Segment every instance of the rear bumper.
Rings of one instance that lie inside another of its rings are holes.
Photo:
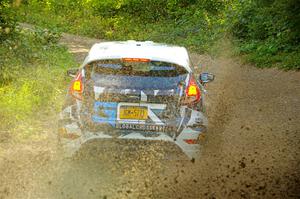
[[[64,119],[68,119],[67,122],[61,122],[59,128],[59,133],[58,135],[61,147],[65,156],[69,157],[74,155],[79,149],[80,151],[81,146],[93,140],[118,139],[154,141],[163,141],[171,143],[178,146],[182,151],[185,154],[191,159],[195,159],[199,158],[200,145],[197,141],[200,135],[206,132],[207,120],[206,116],[201,112],[195,110],[189,109],[190,113],[190,117],[182,120],[179,126],[183,128],[180,129],[180,133],[172,133],[154,132],[140,131],[126,130],[128,131],[113,130],[104,126],[92,133],[90,130],[81,130],[81,129],[73,116],[71,107],[66,107],[61,114],[61,121],[64,121]],[[182,114],[185,114],[186,107],[182,107]]]
[[[200,132],[198,127],[197,131],[193,129],[188,127],[183,129],[181,133],[175,138],[173,138],[168,135],[164,133],[158,132],[152,133],[154,132],[145,132],[131,131],[120,133],[115,134],[110,132],[100,131],[97,132],[81,131],[78,125],[74,122],[75,123],[68,124],[63,127],[66,134],[71,134],[76,133],[77,137],[78,138],[74,139],[66,138],[66,136],[63,137],[59,134],[59,141],[65,157],[72,157],[75,153],[79,151],[82,145],[87,144],[91,141],[96,140],[104,140],[123,139],[153,141],[171,142],[178,146],[182,151],[185,154],[191,159],[199,159],[200,144],[197,142],[187,142],[187,140],[197,140],[200,134],[204,133],[206,130],[205,126],[202,127]]]

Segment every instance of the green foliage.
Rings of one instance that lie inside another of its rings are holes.
[[[239,52],[245,56],[247,60],[261,67],[267,67],[276,66],[287,69],[299,69],[299,63],[297,57],[299,51],[300,37],[300,7],[299,0],[232,0],[228,1],[220,0],[104,0],[86,0],[78,1],[68,0],[64,1],[50,0],[27,0],[27,4],[18,12],[25,21],[49,28],[49,29],[58,28],[63,31],[109,40],[125,40],[129,39],[142,40],[149,40],[174,44],[183,45],[198,52],[208,52],[215,41],[221,38],[224,33],[232,34],[238,42]]]
[[[47,58],[47,54],[49,50],[55,49],[56,44],[60,37],[60,33],[51,31],[44,29],[38,28],[32,31],[26,30],[22,30],[16,29],[14,34],[2,42],[2,45],[0,49],[1,54],[0,65],[0,86],[14,80],[14,78],[18,75],[17,73],[21,70],[20,67],[23,68],[31,66],[34,62],[41,62],[45,58]]]
[[[60,34],[39,28],[32,31],[26,30],[17,30],[13,37],[6,39],[0,47],[0,108],[0,121],[2,124],[0,128],[0,132],[9,128],[10,136],[31,136],[33,132],[37,132],[34,125],[31,124],[41,120],[39,115],[48,115],[58,111],[63,100],[63,95],[65,88],[65,74],[67,67],[73,66],[74,62],[71,55],[67,51],[67,49],[57,44],[57,42]]]
[[[159,42],[183,45],[195,50],[202,52],[207,51],[217,37],[223,22],[219,19],[223,16],[222,12],[227,4],[222,0],[207,0],[203,1],[197,0],[121,0],[114,1],[110,0],[99,1],[95,0],[75,1],[68,0],[66,1],[48,0],[42,1],[32,0],[28,0],[28,4],[24,5],[19,12],[20,19],[32,23],[51,29],[55,27],[63,31],[104,39],[113,40],[126,40],[130,39],[139,40],[151,40]]]
[[[274,65],[287,69],[299,69],[299,61],[298,57],[300,49],[299,47],[300,43],[300,5],[298,0],[256,0],[250,1],[238,1],[235,5],[231,7],[232,11],[228,12],[228,26],[230,30],[237,39],[240,40],[240,53],[246,53],[248,60],[261,67],[270,67]]]
[[[0,0],[0,43],[6,39],[11,37],[14,33],[15,28],[16,24],[16,21],[13,10],[12,11],[11,5],[9,0]]]

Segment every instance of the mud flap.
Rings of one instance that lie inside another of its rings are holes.
[[[187,156],[191,159],[198,159],[200,155],[200,147],[199,141],[198,139],[200,134],[204,133],[206,130],[207,122],[207,118],[201,112],[194,110],[188,110],[192,112],[191,113],[190,118],[187,123],[183,123],[184,127],[180,134],[177,137],[175,142]]]
[[[192,140],[197,140],[201,132],[195,131],[190,128],[185,128],[177,138],[175,142],[187,156],[191,159],[198,159],[200,154],[199,153],[200,149],[200,145],[197,143],[188,143],[185,141]]]

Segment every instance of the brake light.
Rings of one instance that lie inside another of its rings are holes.
[[[192,99],[192,101],[199,101],[201,97],[201,93],[199,88],[193,77],[191,77],[188,85],[186,89],[186,95],[187,97]]]
[[[82,90],[82,86],[81,81],[77,80],[75,82],[74,80],[73,86],[73,90],[76,91],[81,92]]]
[[[187,95],[189,96],[193,96],[197,95],[197,89],[195,85],[190,85],[188,88],[188,90],[187,93],[188,91]]]
[[[71,95],[77,99],[81,100],[82,98],[83,86],[82,79],[82,75],[80,71],[76,76],[72,82],[70,90]]]
[[[150,62],[150,59],[142,58],[123,58],[122,61],[125,62]]]

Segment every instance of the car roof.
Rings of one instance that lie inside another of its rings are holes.
[[[84,61],[83,66],[94,61],[101,60],[111,59],[132,58],[144,58],[149,59],[155,61],[160,61],[172,63],[182,66],[189,72],[191,72],[189,57],[186,48],[182,47],[153,42],[151,41],[138,41],[131,40],[127,41],[123,41],[103,42],[94,44],[90,50],[88,55]]]

